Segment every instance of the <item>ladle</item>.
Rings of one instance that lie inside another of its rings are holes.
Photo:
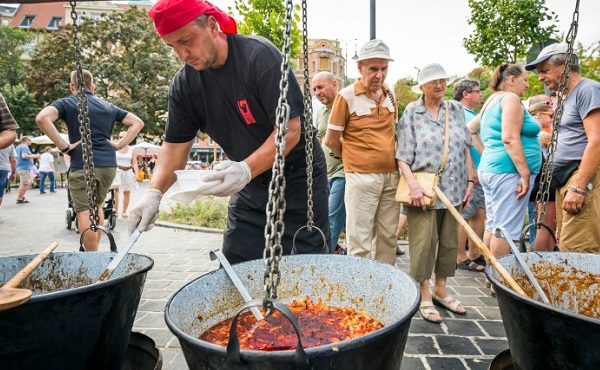
[[[240,293],[242,297],[246,303],[252,301],[252,298],[247,290],[235,272],[223,253],[219,250],[210,251],[210,259],[213,260],[218,259],[227,274],[233,283]],[[264,319],[264,317],[261,313],[255,306],[250,309],[258,322]]]
[[[532,283],[533,286],[538,294],[541,298],[544,303],[550,304],[549,300],[536,279],[525,260],[523,258],[520,251],[511,238],[509,238],[507,230],[503,227],[498,227],[495,232],[496,237],[501,237],[507,240],[513,252],[518,263]]]
[[[491,252],[485,245],[477,234],[462,217],[438,186],[433,186],[434,191],[460,225],[462,226],[468,235],[475,243],[481,252],[509,286],[515,291],[523,296],[528,297],[524,290],[522,289],[514,279],[499,262]]]
[[[100,277],[97,282],[103,282],[109,279],[111,275],[137,240],[142,233],[136,228],[132,233],[123,246],[115,256]]]
[[[0,311],[15,307],[27,301],[33,294],[32,290],[23,288],[17,288],[33,271],[58,245],[58,243],[54,242],[38,255],[21,270],[0,288]]]

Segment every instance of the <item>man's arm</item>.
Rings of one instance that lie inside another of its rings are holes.
[[[484,148],[482,141],[479,135],[480,127],[480,116],[478,113],[472,120],[467,123],[467,127],[471,135],[472,144],[475,149],[481,154]]]
[[[72,149],[79,144],[79,142],[71,144],[66,142],[59,134],[58,130],[53,123],[55,121],[59,118],[59,114],[57,109],[52,106],[47,106],[40,111],[36,117],[36,123],[40,128],[54,143],[60,151],[61,151],[68,146]]]
[[[113,143],[113,145],[117,151],[129,145],[133,141],[144,126],[144,122],[138,117],[134,114],[129,112],[126,117],[121,122],[128,127],[126,134],[123,138],[116,143]]]
[[[15,130],[9,130],[11,129],[7,130],[4,130],[0,132],[0,149],[2,149],[6,148],[14,143],[17,137],[16,132]]]
[[[583,124],[588,142],[584,151],[579,169],[569,184],[583,190],[590,190],[586,187],[591,181],[600,166],[600,109],[595,109],[588,114],[583,120]],[[578,213],[582,209],[585,196],[569,190],[566,194],[563,203],[563,209],[568,212],[573,213]]]
[[[164,142],[159,153],[155,168],[154,174],[149,185],[149,189],[157,189],[163,194],[175,183],[176,179],[175,171],[178,170],[184,169],[187,162],[188,156],[193,144],[193,140],[186,143],[174,143]]]
[[[329,147],[334,154],[341,158],[342,156],[342,145],[341,140],[343,131],[335,130],[328,127],[324,140],[326,146]]]
[[[10,181],[14,181],[15,180],[16,170],[16,157],[10,157],[9,159],[11,167],[11,173],[9,179]]]
[[[244,160],[250,168],[252,173],[251,178],[253,178],[272,168],[275,158],[276,149],[275,142],[275,136],[277,133],[277,127],[260,147]],[[285,137],[286,146],[285,147],[284,155],[287,155],[295,146],[299,142],[301,130],[300,125],[300,117],[298,116],[290,119],[287,133]]]

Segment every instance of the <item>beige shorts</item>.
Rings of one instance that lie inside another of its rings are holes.
[[[85,169],[73,171],[69,172],[69,189],[75,210],[78,212],[90,209],[85,178]],[[97,204],[102,204],[108,192],[116,173],[116,167],[95,167],[94,170],[96,186],[96,192]]]
[[[21,184],[28,185],[32,184],[33,181],[31,173],[31,170],[17,170],[18,177]]]

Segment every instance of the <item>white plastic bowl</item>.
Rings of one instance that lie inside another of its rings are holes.
[[[202,188],[215,186],[214,185],[219,182],[217,181],[204,182],[199,179],[204,176],[214,172],[213,170],[179,170],[175,172],[177,176],[177,183],[181,191],[192,191],[199,190]]]

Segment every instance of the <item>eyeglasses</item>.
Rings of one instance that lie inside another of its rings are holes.
[[[481,94],[481,90],[472,90],[469,92],[474,93],[476,93]]]

